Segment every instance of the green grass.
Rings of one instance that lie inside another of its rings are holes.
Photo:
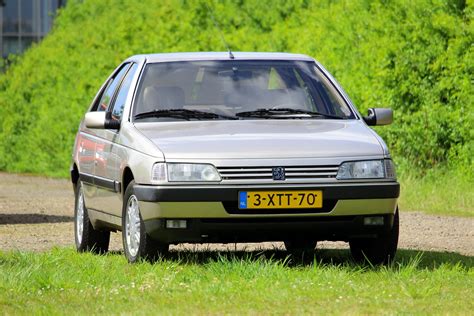
[[[353,264],[345,250],[319,250],[314,257],[303,260],[286,257],[286,253],[278,251],[254,252],[201,252],[195,253],[183,252],[173,253],[153,264],[145,262],[134,265],[127,264],[122,254],[117,253],[104,256],[77,253],[71,249],[55,249],[45,253],[19,252],[0,252],[0,311],[6,314],[119,314],[224,314],[341,314],[470,314],[474,307],[474,258],[452,253],[419,252],[404,250],[400,251],[396,261],[391,267],[365,267]]]
[[[420,211],[431,214],[448,215],[474,217],[474,191],[472,188],[472,183],[467,177],[463,177],[453,172],[449,173],[440,171],[436,171],[421,178],[411,175],[402,176],[399,180],[401,184],[401,192],[399,200],[400,209],[404,211]]]

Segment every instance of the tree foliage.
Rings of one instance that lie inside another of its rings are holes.
[[[209,9],[213,11],[226,39],[234,51],[278,51],[304,53],[316,58],[338,79],[363,114],[370,107],[392,107],[395,112],[395,124],[378,129],[387,142],[397,162],[403,166],[420,170],[442,165],[465,170],[472,176],[473,76],[474,45],[472,24],[473,4],[462,0],[376,0],[342,1],[276,0],[272,1],[216,0],[86,0],[70,0],[57,18],[52,32],[39,44],[35,45],[13,63],[0,78],[0,170],[20,171],[57,175],[67,175],[74,136],[80,120],[102,82],[121,61],[131,55],[142,53],[188,51],[221,51],[226,49],[211,19]]]

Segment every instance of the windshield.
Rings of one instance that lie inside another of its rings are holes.
[[[341,119],[354,118],[354,114],[335,88],[313,62],[295,61],[230,61],[196,61],[151,63],[146,66],[140,82],[132,115],[136,120],[147,121],[166,121],[183,120],[183,115],[187,119],[207,120],[212,119],[249,119],[270,118]]]

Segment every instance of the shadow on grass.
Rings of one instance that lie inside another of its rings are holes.
[[[438,267],[443,264],[455,265],[458,264],[464,268],[474,268],[474,256],[464,255],[458,253],[452,252],[426,251],[410,250],[404,249],[400,249],[397,253],[395,263],[406,263],[419,257],[418,267],[422,268],[433,269]]]
[[[359,267],[364,266],[370,268],[370,265],[362,265],[353,261],[349,249],[316,249],[313,253],[297,254],[292,254],[280,249],[273,250],[231,251],[217,251],[213,250],[195,251],[189,250],[171,251],[165,254],[160,258],[161,260],[178,262],[182,264],[206,264],[211,262],[226,261],[240,261],[276,263],[280,262],[289,267],[302,267],[316,264],[320,265],[333,266]],[[469,269],[474,267],[474,257],[452,252],[420,251],[416,250],[399,249],[392,265],[394,267],[401,267],[415,264],[418,269],[426,269],[433,270],[444,264],[453,266],[458,265],[463,268]],[[110,253],[117,255],[124,255],[119,251]]]

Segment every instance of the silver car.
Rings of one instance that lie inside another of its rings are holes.
[[[347,95],[330,74],[314,59],[304,55],[273,53],[177,53],[168,54],[137,55],[125,60],[102,85],[80,125],[76,138],[72,157],[71,176],[75,193],[75,241],[78,251],[107,252],[111,231],[122,231],[124,253],[131,263],[143,258],[153,258],[167,250],[170,244],[185,243],[213,243],[283,241],[288,251],[297,253],[313,250],[319,240],[340,240],[349,242],[352,255],[357,260],[368,260],[375,264],[391,262],[397,249],[399,221],[397,203],[400,189],[386,143],[368,126],[389,124],[393,121],[391,109],[371,108],[367,116],[361,116]]]

